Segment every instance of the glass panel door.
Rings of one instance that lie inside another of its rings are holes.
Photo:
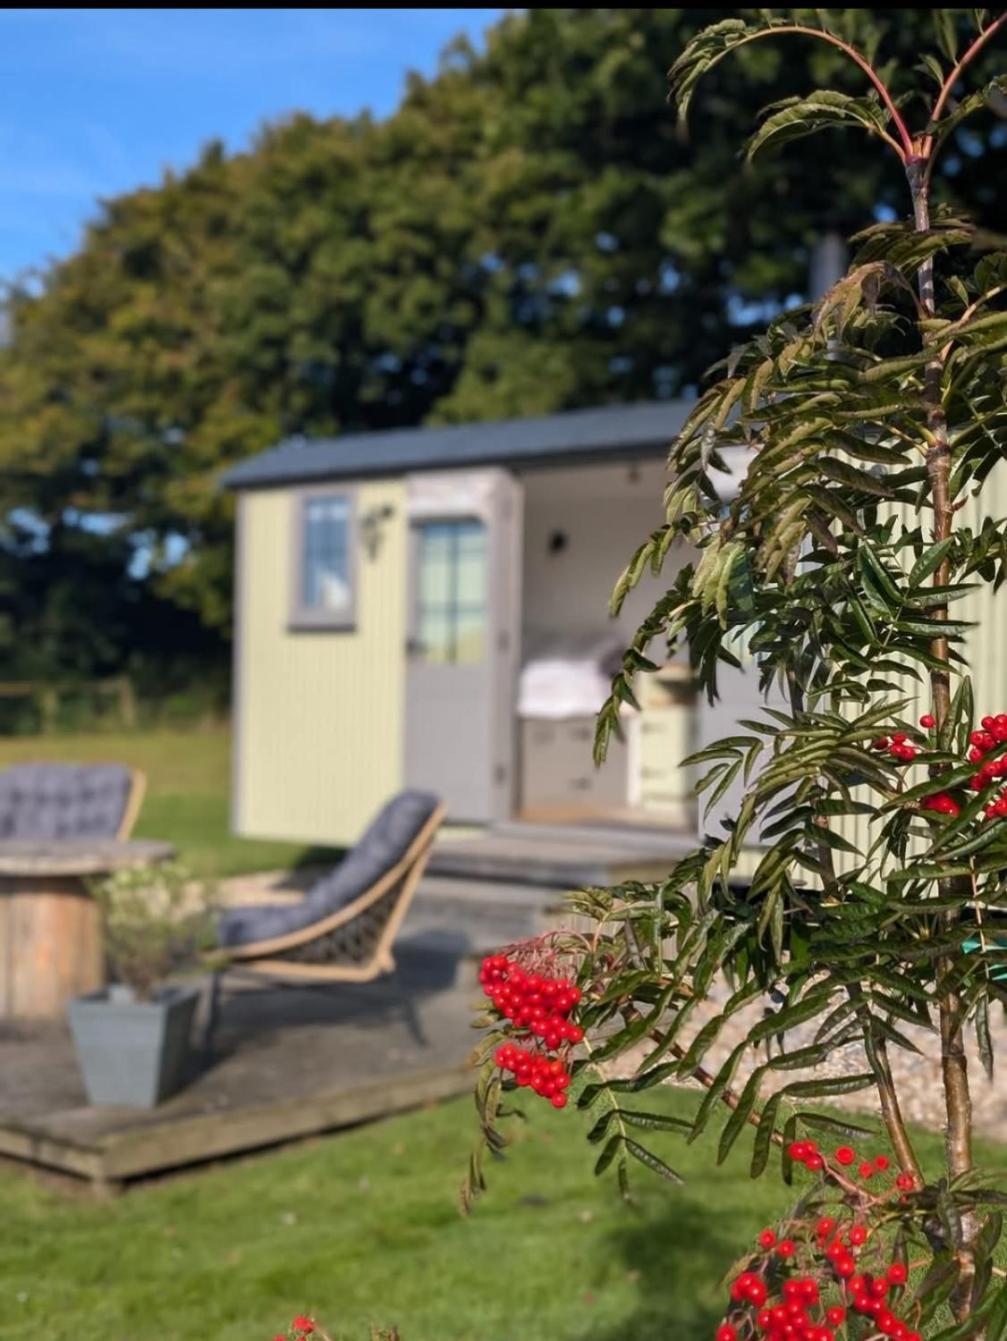
[[[447,664],[476,664],[484,659],[487,616],[487,558],[486,529],[482,520],[465,519],[424,522],[417,525],[417,564],[416,655],[428,662]]]

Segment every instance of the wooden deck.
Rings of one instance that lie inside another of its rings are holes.
[[[477,996],[474,967],[478,954],[539,930],[546,900],[530,890],[430,879],[422,885],[397,948],[398,969],[394,976],[371,984],[317,988],[235,988],[225,998],[213,1063],[196,1071],[185,1090],[153,1111],[87,1107],[70,1038],[61,1023],[14,1021],[0,1023],[0,1156],[88,1181],[108,1191],[136,1179],[345,1127],[463,1093],[474,1079],[464,1063],[476,1039],[470,1024]]]
[[[431,874],[484,881],[502,880],[561,891],[591,886],[605,886],[633,879],[659,879],[697,843],[694,834],[640,824],[616,824],[599,820],[568,824],[513,821],[470,835],[455,837],[448,834],[436,843],[428,868]]]

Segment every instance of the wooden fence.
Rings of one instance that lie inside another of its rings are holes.
[[[0,682],[0,699],[22,699],[35,703],[43,731],[48,732],[57,727],[61,700],[66,696],[90,693],[110,700],[116,705],[121,725],[126,728],[133,728],[137,722],[137,707],[135,691],[131,680],[127,675],[96,680],[59,683],[36,681]]]

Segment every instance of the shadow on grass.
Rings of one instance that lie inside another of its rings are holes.
[[[577,1341],[684,1341],[709,1341],[722,1315],[721,1297],[726,1299],[726,1291],[717,1290],[717,1283],[738,1254],[740,1244],[737,1226],[727,1207],[711,1207],[698,1194],[690,1194],[687,1187],[673,1191],[659,1214],[648,1213],[642,1206],[637,1223],[623,1226],[611,1236],[609,1249],[612,1261],[635,1282],[636,1307],[615,1326],[587,1327],[577,1337]]]

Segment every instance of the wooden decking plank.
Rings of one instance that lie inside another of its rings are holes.
[[[470,1069],[458,1066],[400,1076],[355,1087],[214,1114],[200,1114],[112,1129],[95,1136],[95,1145],[88,1149],[59,1132],[61,1114],[48,1115],[34,1123],[0,1123],[0,1154],[98,1181],[125,1180],[303,1138],[456,1096],[473,1084]]]
[[[0,1125],[0,1155],[29,1164],[60,1170],[85,1178],[99,1180],[103,1179],[102,1164],[102,1153],[50,1135],[43,1130],[32,1130],[30,1125],[5,1122]]]

